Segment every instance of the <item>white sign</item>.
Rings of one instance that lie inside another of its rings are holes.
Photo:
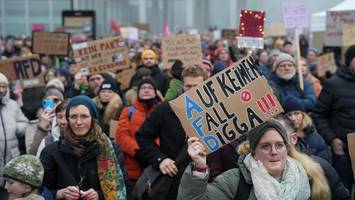
[[[324,41],[326,46],[342,46],[343,26],[343,24],[355,24],[355,10],[353,11],[328,11],[326,17],[326,28]]]
[[[287,28],[304,28],[308,27],[308,19],[307,14],[306,5],[301,3],[286,3],[288,4],[284,4],[283,8],[284,26]]]

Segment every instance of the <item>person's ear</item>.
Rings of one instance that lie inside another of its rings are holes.
[[[28,194],[32,192],[33,190],[32,186],[25,184],[25,190],[26,194]]]
[[[292,145],[296,145],[296,144],[298,140],[298,133],[296,132],[292,133],[291,136],[290,141]]]

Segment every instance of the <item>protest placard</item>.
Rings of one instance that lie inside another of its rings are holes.
[[[121,27],[121,34],[123,38],[136,41],[139,40],[139,29],[135,27]]]
[[[354,44],[355,44],[355,24],[349,24],[345,23],[344,25],[343,23],[343,46],[350,46]]]
[[[168,102],[179,119],[186,133],[190,137],[199,137],[209,153],[213,152],[225,145],[238,138],[263,122],[277,114],[283,112],[283,109],[275,96],[265,77],[260,74],[253,58],[249,56],[234,64],[230,67],[220,72],[196,87],[186,92],[174,100]]]
[[[222,38],[227,40],[230,41],[235,41],[237,36],[237,31],[238,33],[237,29],[223,29],[222,32]]]
[[[284,26],[287,28],[304,28],[308,27],[308,20],[306,6],[304,3],[285,3],[283,6],[283,12]]]
[[[114,72],[118,70],[123,69],[129,68],[128,51],[125,43],[121,41],[119,36],[113,37],[87,42],[75,44],[72,45],[74,57],[75,61],[80,68],[87,68],[90,74],[105,72],[110,71]]]
[[[162,53],[163,67],[170,69],[173,63],[178,59],[182,61],[185,66],[202,65],[202,53],[200,35],[178,35],[176,36],[170,36],[162,37],[161,42],[162,40]]]
[[[355,178],[355,133],[350,133],[348,134],[347,135],[348,145],[349,149],[349,153],[351,160],[353,173],[354,175],[354,180]]]
[[[3,60],[0,61],[0,71],[5,74],[6,77],[11,81],[20,81],[22,87],[24,88],[28,88],[42,86],[44,85],[43,73],[42,70],[39,57],[38,55],[32,55],[30,56],[25,56],[19,57]]]
[[[285,36],[287,35],[287,31],[284,26],[283,23],[279,22],[272,22],[270,26],[265,30],[265,35],[264,35],[265,37],[272,36]]]
[[[35,31],[33,32],[32,33],[32,52],[34,53],[50,55],[60,55],[64,56],[69,54],[69,43],[70,35],[67,33],[43,32],[39,32]]]
[[[129,84],[132,77],[135,73],[136,70],[132,68],[128,69],[126,69],[116,75],[116,79],[120,84],[120,89],[123,90],[127,89],[129,88]]]
[[[343,41],[342,42],[343,30],[343,25],[344,23],[351,24],[355,24],[355,10],[351,11],[327,11],[326,18],[326,28],[325,32],[324,39],[325,46],[341,46]]]
[[[241,10],[240,15],[239,36],[238,34],[237,41],[237,46],[240,48],[258,48],[262,49],[264,46],[264,39],[263,41],[264,29],[265,13],[266,12],[262,11]]]
[[[333,52],[329,52],[322,55],[317,58],[317,73],[319,77],[324,77],[326,74],[326,72],[331,72],[331,73],[335,71],[337,67],[336,66],[334,57],[334,53]]]

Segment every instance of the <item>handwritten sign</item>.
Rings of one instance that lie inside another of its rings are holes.
[[[265,34],[266,37],[271,36],[286,36],[287,34],[287,30],[286,30],[284,25],[282,24],[284,23],[278,22],[274,22],[266,29]]]
[[[87,42],[75,44],[72,45],[75,60],[77,64],[80,68],[87,68],[90,74],[112,71],[114,72],[121,69],[125,69],[129,67],[128,52],[127,48],[124,42],[121,42],[120,37],[116,37],[106,38],[98,40]]]
[[[347,134],[348,145],[349,149],[349,154],[351,159],[352,167],[354,175],[354,180],[355,178],[355,133],[349,133],[351,134]]]
[[[343,46],[350,46],[354,44],[355,44],[355,24],[343,24]]]
[[[33,44],[32,48],[32,52],[34,53],[50,55],[64,55],[64,56],[69,54],[69,43],[70,35],[67,33],[37,32],[33,32],[32,35]]]
[[[283,112],[283,109],[275,96],[265,77],[261,75],[252,57],[251,56],[243,59],[217,74],[196,87],[186,92],[176,99],[169,102],[172,108],[179,119],[187,135],[191,137],[199,137],[209,153],[214,151],[238,138],[263,122],[277,114]]]
[[[5,74],[6,77],[11,81],[20,81],[22,87],[27,88],[42,86],[44,85],[43,72],[41,67],[40,60],[38,55],[30,55],[32,56],[27,56],[19,57],[3,60],[0,61],[0,71]]]
[[[321,77],[325,76],[326,72],[331,72],[331,73],[335,72],[336,68],[337,68],[335,63],[334,54],[333,52],[329,52],[331,53],[326,53],[322,55],[317,58],[317,73],[319,77]]]
[[[355,24],[355,12],[354,10],[352,11],[328,11],[326,17],[326,28],[324,42],[326,46],[341,46],[343,41],[342,42],[343,30],[343,24]]]
[[[162,38],[162,54],[163,64],[164,68],[171,68],[172,64],[178,59],[179,59],[183,62],[184,66],[202,65],[202,53],[200,37],[199,35],[179,35],[175,36],[167,36]]]
[[[308,27],[308,21],[306,5],[302,3],[285,3],[283,7],[283,12],[284,26],[287,28],[304,28]]]

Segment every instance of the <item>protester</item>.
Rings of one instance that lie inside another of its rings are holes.
[[[318,98],[320,93],[322,89],[322,86],[320,80],[314,76],[312,74],[310,71],[305,59],[304,58],[300,58],[302,59],[299,59],[299,65],[301,68],[304,81],[305,80],[307,80],[312,83],[312,86],[315,93],[316,98]]]
[[[316,73],[317,59],[318,55],[319,57],[319,51],[315,48],[309,48],[307,54],[307,61],[309,68],[309,69],[313,75],[314,74]]]
[[[169,188],[167,194],[161,194],[157,197],[153,197],[153,199],[176,199],[178,188],[183,171],[188,163],[188,158],[185,156],[180,165],[176,166],[174,161],[186,143],[186,134],[181,125],[179,120],[168,102],[164,102],[158,106],[156,111],[152,113],[145,121],[136,134],[137,141],[142,154],[149,162],[152,166],[160,170],[165,175],[172,177],[172,181],[171,185],[163,185]],[[183,89],[185,92],[207,79],[207,75],[204,69],[198,66],[189,66],[191,67],[186,67],[182,73],[181,77],[183,84]],[[155,144],[158,137],[160,141],[160,145]]]
[[[4,169],[4,176],[6,181],[5,188],[9,194],[9,200],[50,200],[54,199],[51,193],[48,189],[41,187],[43,179],[44,174],[44,170],[42,165],[39,159],[32,155],[23,155],[13,159],[8,163],[6,165]]]
[[[329,145],[331,145],[333,154],[333,165],[339,174],[345,186],[346,186],[350,191],[354,182],[353,173],[347,145],[347,134],[355,132],[355,124],[353,119],[355,119],[355,95],[354,91],[355,85],[355,45],[351,45],[345,54],[345,66],[341,66],[333,76],[325,82],[312,116],[318,131]]]
[[[92,74],[87,76],[88,80],[88,96],[92,98],[94,98],[98,93],[100,87],[103,81],[105,80],[103,74]]]
[[[288,41],[284,41],[286,42],[283,44],[283,51],[288,54],[291,55],[293,55],[294,51],[292,42]]]
[[[240,149],[239,168],[235,168],[224,173],[217,177],[212,183],[208,184],[207,181],[209,175],[208,168],[206,164],[206,148],[194,137],[188,139],[188,152],[193,162],[186,169],[182,178],[179,190],[178,199],[248,199],[330,199],[329,188],[319,165],[313,161],[307,156],[296,151],[293,147],[288,145],[289,142],[287,134],[281,124],[274,120],[270,120],[263,123],[248,133],[249,142],[241,145]],[[309,180],[308,175],[312,175],[312,181]]]
[[[123,167],[123,161],[122,154],[115,143],[110,140],[101,130],[97,122],[98,114],[95,103],[91,99],[86,96],[81,95],[71,99],[66,108],[66,118],[68,122],[68,128],[64,131],[63,136],[60,140],[45,147],[40,155],[40,159],[43,165],[45,171],[43,185],[51,190],[56,199],[79,199],[79,197],[85,199],[126,199],[125,178],[125,171]]]
[[[169,101],[177,97],[181,94],[183,93],[181,77],[181,74],[183,70],[183,64],[181,60],[176,60],[178,61],[175,61],[171,68],[171,71],[170,71],[173,77],[174,78],[170,81],[168,89],[164,97],[165,101]]]
[[[28,119],[25,117],[17,103],[13,100],[9,98],[9,83],[7,78],[4,74],[0,73],[0,198],[5,192],[3,188],[4,182],[2,175],[5,163],[6,164],[12,159],[16,157],[20,154],[17,137],[24,136],[26,128],[28,124]]]
[[[126,91],[126,92],[124,96],[126,101],[126,105],[132,105],[134,103],[135,99],[137,96],[137,85],[135,85]],[[149,69],[145,68],[142,67],[136,71],[136,80],[139,81],[140,81],[146,78],[150,78],[151,76],[151,71]]]

